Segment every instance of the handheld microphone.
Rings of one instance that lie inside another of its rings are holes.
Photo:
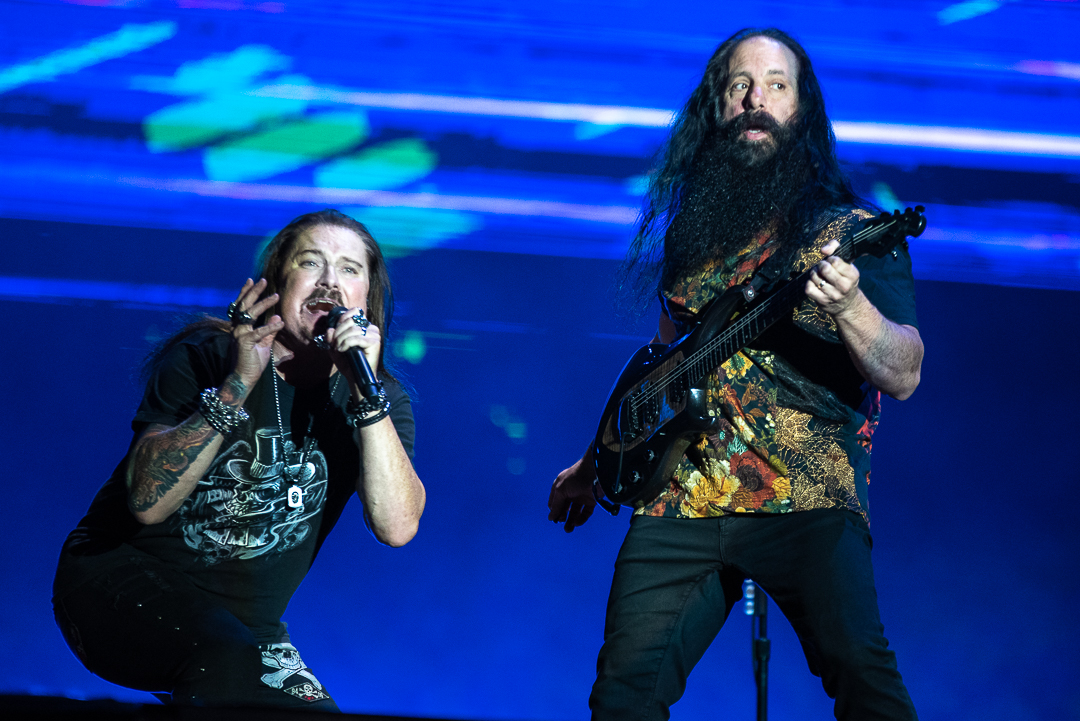
[[[377,399],[379,394],[378,383],[362,350],[356,347],[346,349],[345,354],[348,358],[360,391],[364,398],[370,400]],[[336,327],[340,321],[341,317],[350,311],[344,306],[335,306],[327,316],[329,327]]]

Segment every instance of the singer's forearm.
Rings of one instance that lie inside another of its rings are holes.
[[[426,491],[404,449],[390,418],[385,418],[373,425],[359,429],[363,468],[362,481],[358,483],[357,492],[363,502],[365,520],[373,535],[382,543],[396,547],[405,545],[415,536],[426,502]]]
[[[181,506],[207,471],[223,440],[222,435],[209,425],[199,411],[175,427],[152,423],[143,433],[132,451],[127,471],[128,505],[135,518],[146,525],[162,522]],[[238,408],[246,397],[246,387],[235,374],[230,376],[218,391],[219,398],[228,405]]]

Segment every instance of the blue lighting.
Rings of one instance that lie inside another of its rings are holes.
[[[929,227],[910,243],[926,357],[921,387],[904,404],[886,399],[871,493],[876,579],[890,642],[924,721],[1056,721],[1079,714],[1078,576],[1063,561],[1080,552],[1069,518],[1075,471],[1080,339],[1080,0],[988,0],[888,3],[877,0],[749,0],[739,3],[657,0],[0,0],[0,303],[8,333],[0,357],[7,549],[0,557],[4,692],[154,703],[151,697],[90,676],[67,650],[52,620],[48,589],[59,546],[130,443],[130,418],[140,399],[139,366],[153,344],[198,313],[222,314],[251,272],[258,249],[294,216],[334,206],[366,223],[388,259],[397,301],[384,355],[415,392],[418,472],[428,488],[428,504],[417,540],[398,550],[375,545],[355,502],[348,507],[285,616],[297,645],[346,712],[414,717],[569,721],[585,717],[613,564],[630,514],[595,518],[569,536],[545,519],[549,483],[585,449],[616,371],[655,332],[655,307],[635,316],[614,287],[659,147],[719,41],[740,28],[780,25],[807,47],[825,95],[840,157],[858,193],[888,209],[924,205]],[[753,717],[753,690],[746,618],[734,613],[696,671],[672,718]],[[770,704],[776,718],[828,718],[833,711],[788,624],[775,614]]]

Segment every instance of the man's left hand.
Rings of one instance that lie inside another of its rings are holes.
[[[860,274],[858,268],[839,257],[834,255],[840,244],[838,240],[832,240],[821,248],[823,258],[812,271],[805,288],[806,295],[817,303],[826,312],[833,316],[852,310],[862,296],[858,286]]]
[[[358,379],[353,378],[352,368],[343,355],[351,348],[357,348],[362,351],[373,373],[378,378],[378,364],[380,347],[382,342],[380,329],[364,317],[362,308],[353,308],[343,314],[336,327],[328,329],[327,341],[335,352],[334,360],[339,369],[355,384]]]
[[[860,274],[855,266],[832,254],[839,248],[839,241],[833,240],[822,247],[821,252],[824,257],[812,271],[805,288],[806,295],[814,301],[835,320],[838,333],[859,373],[876,388],[900,400],[904,400],[913,393],[920,380],[923,345],[917,329],[909,325],[899,325],[885,318],[858,287]]]

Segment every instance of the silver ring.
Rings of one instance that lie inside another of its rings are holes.
[[[364,316],[362,311],[358,311],[357,313],[351,316],[351,318],[355,325],[365,330],[366,335],[366,329],[370,323]]]
[[[818,284],[819,289],[823,289],[824,288],[826,284],[824,280],[820,280]]]
[[[235,301],[229,304],[227,313],[229,320],[236,325],[249,324],[254,324],[254,318],[246,311],[240,308],[239,301]]]

